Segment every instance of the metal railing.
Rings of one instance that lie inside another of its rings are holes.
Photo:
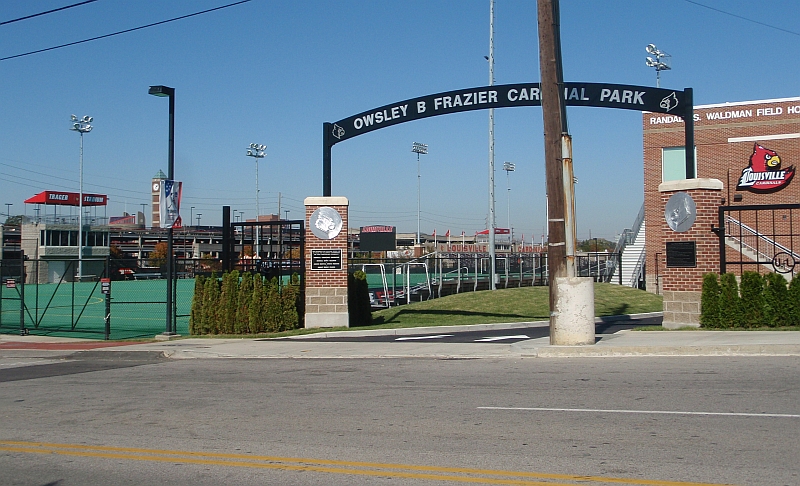
[[[800,260],[800,256],[791,249],[764,235],[751,227],[732,217],[733,216],[725,215],[725,236],[739,243],[741,247],[746,248],[756,254],[759,258],[763,258],[771,262],[777,253],[786,253],[792,256],[796,261]],[[735,235],[732,229],[738,229],[738,233]]]

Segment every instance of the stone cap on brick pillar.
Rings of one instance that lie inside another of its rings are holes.
[[[659,192],[664,192],[681,191],[697,189],[714,190],[723,190],[723,182],[717,179],[709,178],[697,178],[695,179],[687,179],[670,181],[664,182],[659,185]]]
[[[337,197],[306,197],[304,200],[304,206],[349,206],[349,202],[347,197],[339,196]]]

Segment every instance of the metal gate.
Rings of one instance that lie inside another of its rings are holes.
[[[777,204],[773,205],[754,205],[720,206],[718,210],[718,227],[713,229],[719,238],[720,273],[732,272],[740,275],[744,271],[755,271],[760,273],[773,272],[784,274],[790,280],[800,267],[795,268],[800,261],[800,248],[795,251],[795,245],[800,246],[800,204]]]
[[[2,278],[0,289],[0,333],[43,334],[81,333],[93,337],[109,338],[109,300],[101,283],[107,279],[108,259],[90,260],[85,258],[84,263],[91,263],[98,274],[79,282],[73,277],[77,267],[77,260],[33,259],[23,257],[19,260],[0,260],[0,274]]]
[[[227,256],[227,261],[223,257],[223,269],[234,269],[244,272],[257,273],[269,279],[276,279],[281,286],[297,282],[300,286],[298,312],[302,323],[304,318],[305,286],[305,232],[303,220],[278,220],[274,221],[244,222],[231,222],[227,229],[223,234],[223,255]]]

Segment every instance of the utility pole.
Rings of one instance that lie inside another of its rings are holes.
[[[546,181],[548,201],[548,250],[550,318],[550,343],[559,345],[594,344],[594,306],[592,287],[576,279],[575,263],[576,235],[574,200],[574,179],[572,167],[572,145],[568,130],[561,58],[559,0],[538,0],[537,6],[538,12],[542,106],[544,124]]]

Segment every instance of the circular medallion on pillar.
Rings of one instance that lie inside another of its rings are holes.
[[[691,196],[685,192],[677,192],[670,197],[665,206],[665,220],[667,224],[673,231],[680,232],[685,232],[690,229],[695,221],[697,212],[695,203]]]
[[[325,240],[330,240],[336,238],[339,234],[343,226],[343,219],[336,209],[329,207],[320,207],[313,212],[309,220],[312,232],[316,237]]]

